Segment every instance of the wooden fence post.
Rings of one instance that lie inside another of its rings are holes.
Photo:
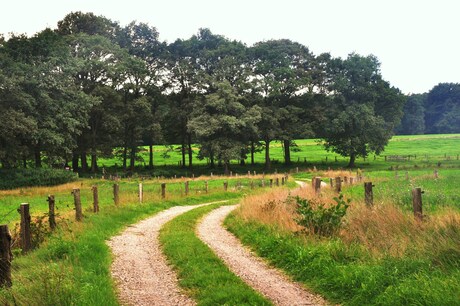
[[[320,194],[321,190],[321,178],[319,177],[315,177],[314,180],[314,190],[316,195]]]
[[[329,178],[330,186],[332,189],[334,187],[333,183],[333,179],[331,178]]]
[[[165,199],[166,195],[166,183],[162,183],[161,186],[161,195],[162,199]]]
[[[366,182],[364,183],[365,195],[365,204],[370,207],[371,206],[373,205],[373,190],[374,184],[373,186],[372,182]]]
[[[189,192],[189,181],[187,181],[184,183],[185,187],[185,196],[188,196]]]
[[[21,244],[22,252],[23,254],[31,250],[31,237],[30,226],[31,218],[30,214],[29,205],[28,203],[22,203],[19,210],[21,217],[20,230]]]
[[[352,185],[354,184],[354,177],[350,177],[349,180],[349,184]]]
[[[228,183],[226,180],[223,184],[224,187],[224,191],[227,191],[228,187]]]
[[[270,189],[271,188],[273,187],[273,179],[270,179],[269,182]]]
[[[74,197],[74,202],[76,214],[76,221],[82,221],[83,217],[82,212],[81,200],[80,193],[80,189],[73,189],[72,193]]]
[[[347,184],[348,184],[348,176],[345,176],[344,179],[344,183]]]
[[[48,213],[49,219],[49,225],[51,230],[54,230],[56,226],[55,213],[55,196],[53,195],[49,195],[47,199],[47,201],[49,204],[49,215]]]
[[[412,190],[413,206],[414,213],[414,217],[419,221],[422,221],[423,219],[422,204],[422,196],[423,190],[422,192],[421,188],[417,187]]]
[[[250,188],[253,189],[254,189],[254,184],[253,180],[250,180]]]
[[[285,177],[282,177],[281,182],[282,185],[285,185]]]
[[[336,192],[340,193],[342,189],[341,190],[342,181],[341,177],[336,177],[335,180],[335,186]]]
[[[279,179],[277,176],[275,182],[277,187],[278,185],[279,187],[280,181],[279,183]]]
[[[12,259],[11,246],[11,236],[7,225],[0,225],[0,287],[12,287],[11,272],[11,263]]]
[[[208,181],[205,181],[205,191],[207,195],[208,192]]]
[[[114,202],[117,207],[119,204],[119,184],[114,184],[113,187]]]
[[[262,187],[265,187],[265,181],[266,180],[262,179],[261,184]]]
[[[143,203],[143,183],[139,183],[138,189],[139,199],[139,203]]]
[[[94,213],[98,213],[99,211],[99,204],[98,191],[98,187],[95,185],[92,186],[93,200],[93,211]]]

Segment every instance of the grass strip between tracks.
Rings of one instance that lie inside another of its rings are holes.
[[[198,221],[207,213],[224,204],[215,204],[204,207],[195,209],[176,218],[165,225],[160,232],[160,240],[163,246],[164,251],[169,261],[176,267],[180,281],[180,285],[197,301],[198,305],[271,305],[271,303],[247,285],[239,278],[229,270],[223,262],[197,237],[195,231]],[[234,204],[230,202],[225,205]]]

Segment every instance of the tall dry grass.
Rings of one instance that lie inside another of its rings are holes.
[[[393,204],[389,198],[371,208],[367,207],[362,200],[352,200],[343,224],[338,236],[347,245],[358,244],[368,251],[372,256],[377,258],[385,256],[399,257],[410,256],[428,256],[432,258],[442,258],[439,260],[460,260],[460,214],[457,210],[449,209],[440,210],[434,215],[426,216],[423,222],[416,221],[413,214]],[[302,229],[295,220],[299,217],[296,212],[296,204],[292,197],[297,196],[315,200],[311,203],[321,203],[327,206],[336,202],[332,199],[337,194],[329,188],[322,188],[321,195],[316,195],[312,187],[307,184],[305,188],[299,188],[291,192],[285,189],[277,188],[265,194],[248,196],[241,203],[240,208],[237,212],[242,219],[249,221],[255,221],[274,226],[284,231],[297,232]]]

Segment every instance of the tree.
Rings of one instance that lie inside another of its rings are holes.
[[[23,64],[24,76],[20,84],[21,89],[31,100],[31,113],[26,115],[34,118],[37,128],[31,136],[32,140],[29,145],[34,154],[36,167],[41,167],[42,163],[41,153],[45,151],[50,165],[61,164],[67,161],[67,155],[76,147],[76,138],[86,125],[88,120],[89,110],[97,101],[80,90],[73,81],[74,65],[67,46],[63,38],[47,28],[30,39],[24,36],[12,36],[4,46],[4,51],[16,62]]]
[[[324,145],[326,149],[351,158],[347,167],[354,167],[356,158],[360,156],[365,157],[371,152],[380,154],[393,134],[393,130],[400,120],[405,99],[398,89],[392,87],[382,79],[379,70],[379,61],[373,56],[362,57],[356,54],[350,54],[346,60],[336,59],[331,64],[337,72],[332,87],[334,95],[330,100],[328,117],[330,123],[324,126]]]
[[[260,132],[265,144],[265,167],[270,169],[270,163],[269,146],[271,141],[275,139],[283,141],[285,160],[285,164],[290,164],[290,146],[293,139],[299,130],[303,129],[300,119],[302,108],[294,103],[295,97],[305,91],[311,90],[313,86],[311,71],[314,57],[306,47],[298,43],[284,39],[282,40],[272,40],[255,44],[250,50],[251,56],[251,61],[250,65],[254,74],[253,85],[261,96],[263,97],[261,106],[263,115],[259,127]]]
[[[452,83],[440,83],[428,92],[425,104],[425,117],[426,133],[456,133],[460,132],[460,126],[456,116],[460,107],[460,84]]]
[[[260,120],[260,108],[255,106],[248,109],[241,103],[236,90],[232,87],[228,81],[224,81],[215,85],[217,91],[203,98],[202,103],[198,103],[194,111],[194,115],[188,125],[189,129],[194,131],[198,140],[202,145],[201,156],[213,158],[212,154],[220,161],[224,164],[225,173],[228,173],[230,160],[239,158],[242,150],[246,145],[243,140],[245,132],[256,126],[257,121]]]
[[[426,94],[414,94],[407,97],[407,100],[404,106],[403,112],[404,114],[401,120],[401,125],[395,130],[399,134],[412,135],[419,134],[423,134],[425,130],[425,124],[424,120],[425,110],[424,106],[426,98]]]

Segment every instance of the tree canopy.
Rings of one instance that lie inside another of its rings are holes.
[[[0,161],[3,167],[52,166],[71,165],[75,171],[98,171],[98,156],[118,155],[125,170],[134,170],[142,146],[149,146],[149,168],[154,166],[152,145],[157,144],[181,144],[182,166],[192,168],[193,154],[209,159],[211,168],[220,163],[228,171],[231,159],[242,163],[249,154],[254,162],[254,151],[265,149],[265,167],[271,168],[270,145],[277,140],[284,147],[284,163],[290,164],[290,151],[296,138],[319,137],[328,149],[350,158],[350,166],[354,165],[355,157],[381,153],[400,121],[399,132],[458,132],[459,104],[459,84],[440,84],[426,95],[410,96],[406,105],[404,96],[381,77],[377,57],[352,54],[345,59],[335,58],[327,53],[315,55],[305,45],[286,39],[263,41],[250,46],[214,33],[205,27],[188,39],[179,39],[171,43],[161,42],[156,28],[145,23],[134,21],[124,26],[105,17],[90,13],[74,12],[64,17],[54,29],[46,29],[31,37],[15,35],[0,40]],[[191,150],[195,142],[199,147],[199,152]]]

